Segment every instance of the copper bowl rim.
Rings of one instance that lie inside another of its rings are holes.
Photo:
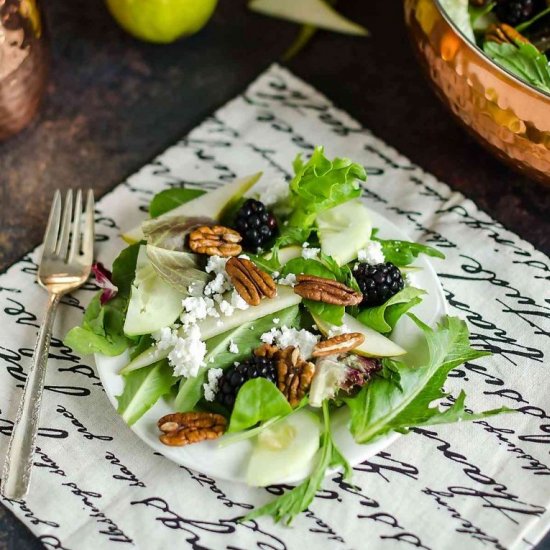
[[[550,93],[544,91],[526,82],[507,69],[498,64],[493,60],[476,44],[467,38],[462,31],[449,16],[441,4],[439,0],[433,0],[437,8],[441,15],[454,31],[466,45],[472,51],[485,59],[502,74],[515,82],[525,89],[535,93],[545,100],[550,100]]]

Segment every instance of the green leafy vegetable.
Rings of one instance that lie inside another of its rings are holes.
[[[485,30],[485,24],[481,29],[479,24],[494,8],[496,6],[496,2],[488,2],[484,5],[480,6],[476,6],[470,3],[468,9],[470,17],[470,21],[472,26],[474,30]]]
[[[337,276],[333,271],[318,260],[301,258],[294,258],[285,264],[281,273],[283,277],[290,273],[297,274],[307,274],[330,279],[337,280]],[[330,324],[340,326],[345,312],[345,307],[307,299],[304,299],[303,303],[311,313]]]
[[[500,44],[492,41],[487,41],[483,44],[483,48],[489,57],[520,78],[528,83],[550,94],[550,66],[545,55],[536,48],[533,44],[516,41],[515,45],[504,43]]]
[[[227,368],[237,361],[241,361],[249,356],[254,349],[261,344],[260,336],[271,329],[273,325],[273,318],[278,316],[281,325],[297,326],[299,318],[299,306],[293,306],[273,314],[242,325],[237,328],[214,337],[206,341],[207,351],[205,358],[206,367],[201,368],[196,377],[182,380],[175,404],[178,411],[188,411],[194,408],[202,396],[202,387],[206,380],[208,368]],[[227,350],[231,341],[238,347],[238,353],[232,353]]]
[[[162,191],[156,194],[151,201],[149,205],[149,214],[151,218],[155,218],[175,208],[180,205],[185,203],[206,193],[206,191],[201,189],[177,188],[171,188]]]
[[[297,156],[293,163],[295,175],[290,184],[292,212],[289,221],[289,226],[283,230],[283,235],[293,227],[308,228],[312,226],[318,213],[360,196],[361,192],[357,180],[366,181],[366,173],[363,167],[345,158],[336,158],[331,161],[325,157],[323,147],[316,147],[308,162],[303,161],[301,155]]]
[[[427,293],[423,290],[412,287],[406,287],[400,291],[380,306],[367,308],[360,311],[356,318],[364,324],[383,334],[391,332],[395,327],[400,317],[415,305],[419,304],[422,300],[421,296]]]
[[[124,377],[124,389],[122,394],[117,397],[118,403],[118,412],[127,423],[128,425],[132,425],[156,403],[159,398],[169,393],[173,385],[177,382],[177,378],[173,376],[173,370],[168,364],[167,360],[163,360],[139,370],[133,371]]]
[[[323,407],[324,431],[322,435],[318,461],[313,471],[309,477],[293,489],[269,503],[251,512],[244,517],[243,521],[270,514],[276,522],[282,521],[288,525],[300,513],[308,508],[322,484],[327,471],[330,467],[339,466],[343,467],[345,477],[350,478],[352,470],[348,462],[335,445],[331,435],[328,404],[325,400]]]
[[[123,330],[126,311],[132,283],[135,273],[137,257],[140,245],[136,244],[123,249],[113,264],[112,276],[113,282],[119,289],[115,298],[100,306],[100,293],[95,296],[86,309],[81,326],[74,327],[65,335],[64,343],[78,353],[84,355],[95,353],[111,356],[116,356],[125,351],[132,342],[130,338],[126,337]]]
[[[404,391],[401,385],[401,380],[400,369],[405,367],[404,366],[403,362],[390,358],[385,357],[381,359],[382,369],[374,374],[375,376],[380,377],[390,382],[396,386],[400,391]]]
[[[422,244],[408,241],[379,239],[376,235],[374,230],[371,239],[380,242],[386,261],[390,262],[399,267],[409,266],[420,254],[425,254],[429,256],[438,258],[445,259],[445,255],[435,248]]]
[[[525,21],[517,26],[516,29],[519,33],[522,33],[536,22],[550,13],[550,6],[549,6],[538,13],[533,17],[529,20]]]
[[[147,245],[146,249],[147,255],[154,269],[167,284],[179,291],[187,295],[189,292],[189,287],[192,285],[195,291],[201,291],[208,279],[208,275],[198,267],[198,256],[192,253],[174,250],[170,250],[151,245]]]
[[[286,416],[292,412],[292,408],[286,398],[280,391],[273,382],[264,378],[256,378],[246,382],[239,390],[231,416],[228,432],[235,432],[242,431],[254,426],[260,422],[267,421],[274,417]]]
[[[377,376],[354,397],[344,399],[351,412],[350,430],[357,443],[366,443],[391,431],[406,432],[410,427],[462,420],[473,420],[509,411],[506,407],[475,414],[467,413],[464,407],[464,397],[460,396],[452,411],[442,411],[437,407],[430,407],[433,401],[440,399],[446,395],[442,388],[449,372],[458,365],[490,354],[470,347],[468,330],[465,322],[456,317],[445,317],[435,330],[426,325],[413,315],[409,314],[425,335],[430,359],[424,364],[416,367],[409,365],[399,367],[401,390],[393,381]]]

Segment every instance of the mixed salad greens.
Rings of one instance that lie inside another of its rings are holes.
[[[419,268],[412,265],[420,254],[443,258],[440,251],[420,243],[380,239],[367,209],[359,199],[365,168],[345,158],[328,159],[319,146],[307,161],[300,156],[295,159],[293,180],[261,187],[260,173],[206,193],[195,189],[175,188],[162,191],[151,200],[149,220],[123,236],[130,245],[121,251],[110,272],[99,264],[94,267],[100,291],[88,306],[81,325],[70,330],[64,342],[80,354],[128,355],[123,369],[124,391],[118,398],[118,411],[129,425],[136,423],[159,399],[166,399],[176,413],[159,420],[162,443],[181,445],[221,436],[220,446],[251,438],[254,444],[246,472],[246,481],[255,486],[273,485],[300,471],[310,472],[302,483],[267,505],[248,514],[247,519],[267,514],[287,523],[309,506],[330,467],[342,467],[348,477],[352,469],[334,442],[330,420],[336,409],[348,410],[350,435],[361,445],[393,432],[405,433],[412,427],[476,419],[504,412],[506,408],[474,414],[467,409],[463,392],[445,409],[435,403],[447,395],[442,388],[451,369],[489,353],[471,348],[466,324],[457,317],[444,317],[436,327],[429,327],[409,311],[423,299],[425,291],[408,284],[408,274]],[[424,360],[415,360],[390,338],[403,315],[408,315],[424,336],[426,349]],[[260,292],[254,300],[246,293],[247,289]],[[232,249],[230,258],[216,253]]]
[[[545,92],[550,93],[550,68],[548,56],[550,52],[550,4],[545,0],[440,0],[443,7],[449,16],[466,37],[483,49],[490,58],[526,82]]]

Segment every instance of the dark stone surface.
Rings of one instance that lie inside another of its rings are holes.
[[[98,197],[195,126],[213,110],[238,93],[261,71],[278,58],[295,36],[296,26],[246,12],[244,0],[222,2],[210,24],[199,35],[169,46],[157,46],[138,42],[119,30],[101,3],[84,0],[59,0],[45,3],[52,38],[53,68],[43,107],[35,122],[21,134],[0,145],[0,269],[4,268],[40,242],[54,188],[93,187]],[[353,38],[322,32],[289,65],[290,69],[319,89],[368,128],[412,160],[470,198],[499,221],[546,253],[550,252],[550,191],[501,165],[458,128],[430,90],[416,64],[405,36],[401,2],[342,2],[342,11],[369,27],[373,35],[369,39]],[[0,506],[0,549],[21,549],[42,547],[10,514]]]

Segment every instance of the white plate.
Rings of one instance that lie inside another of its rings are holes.
[[[160,443],[158,437],[157,420],[164,415],[174,411],[169,401],[162,399],[130,428],[148,445],[176,463],[220,479],[244,482],[248,457],[253,444],[248,439],[219,449],[220,439],[216,441],[208,441],[184,447],[168,447]],[[446,303],[442,289],[433,267],[425,257],[421,256],[414,264],[423,269],[410,273],[412,285],[426,290],[427,294],[422,302],[413,309],[414,313],[428,325],[434,325],[447,311]],[[359,445],[355,443],[347,428],[349,417],[345,406],[333,415],[334,438],[341,451],[352,465],[356,465],[381,451],[400,436],[396,432],[366,445]],[[129,361],[126,353],[116,357],[96,356],[96,363],[103,386],[115,410],[117,406],[116,396],[121,394],[123,389],[123,379],[117,373]],[[408,351],[408,356],[423,354],[425,351],[420,343],[421,333],[411,320],[405,316],[399,322],[392,335],[393,340]],[[379,228],[381,237],[405,240],[410,240],[399,228],[378,213],[371,211],[373,226]],[[308,475],[308,470],[296,471],[291,477],[281,479],[279,483],[287,483],[299,481]]]

